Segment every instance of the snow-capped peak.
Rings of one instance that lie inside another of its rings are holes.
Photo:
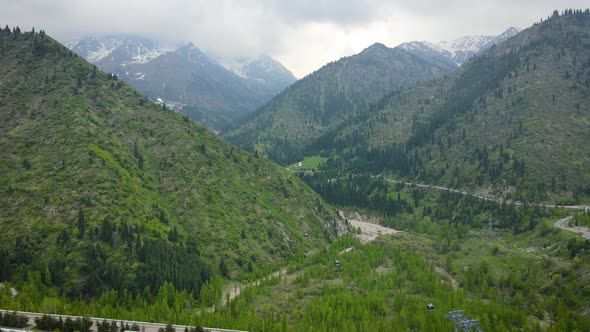
[[[191,42],[187,42],[189,43],[185,43],[177,45],[176,49],[168,52],[174,52],[190,61],[194,63],[200,63],[202,66],[205,63],[210,63],[215,64],[215,62],[211,60],[211,58],[205,54]]]
[[[510,27],[501,34],[495,38],[505,40],[517,34],[521,31],[521,29],[514,27]]]
[[[220,65],[237,75],[245,79],[252,79],[261,80],[261,77],[270,74],[278,74],[292,76],[292,74],[279,62],[274,59],[270,56],[265,54],[262,54],[255,57],[237,57],[231,58],[218,56],[214,58]]]
[[[401,44],[399,47],[411,53],[417,53],[426,54],[430,53],[442,55],[450,59],[458,65],[460,65],[478,53],[494,44],[501,42],[511,37],[520,32],[520,28],[510,27],[501,34],[494,36],[485,36],[481,35],[471,36],[467,36],[450,41],[431,42],[421,41],[414,41]]]
[[[123,40],[116,38],[103,38],[89,37],[87,38],[73,41],[65,43],[66,47],[79,54],[91,62],[97,62],[111,54],[115,49],[123,44]]]
[[[471,51],[475,52],[479,51],[482,47],[491,41],[495,37],[491,36],[467,36],[451,41],[443,41],[433,44],[440,48],[446,50],[451,53],[455,54],[459,51]]]
[[[253,61],[253,57],[232,57],[212,56],[216,62],[226,69],[230,71],[236,75],[244,79],[248,79],[248,75],[245,73],[244,69],[247,65]]]
[[[116,35],[100,38],[94,37],[90,37],[65,43],[65,46],[93,63],[98,62],[109,57],[120,63],[144,63],[148,62],[162,54],[164,51],[158,48],[156,43],[148,39],[123,35]]]

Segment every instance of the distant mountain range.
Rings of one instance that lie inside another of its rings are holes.
[[[453,62],[456,66],[460,66],[478,53],[496,44],[504,41],[520,32],[520,28],[510,27],[502,33],[498,35],[486,36],[481,35],[467,36],[451,41],[443,41],[434,43],[425,41],[415,41],[404,43],[398,46],[403,49],[418,56],[429,57],[443,57]]]
[[[315,140],[337,127],[356,112],[365,112],[387,95],[401,89],[451,72],[477,53],[518,33],[519,29],[511,28],[497,36],[474,36],[461,38],[451,42],[430,43],[426,42],[414,42],[402,44],[392,49],[378,42],[357,54],[329,64],[294,84],[277,96],[244,122],[235,127],[226,134],[226,139],[248,150],[256,149],[280,163],[287,164],[301,159],[306,148],[311,146]]]
[[[146,38],[124,35],[102,37],[90,37],[66,43],[67,47],[107,72],[117,73],[121,78],[154,100],[160,99],[168,105],[215,129],[222,129],[232,122],[249,114],[296,80],[292,73],[280,63],[269,56],[264,55],[254,58],[226,59],[208,55],[191,43],[182,44],[172,47],[161,47],[155,42]]]

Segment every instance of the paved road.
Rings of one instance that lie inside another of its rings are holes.
[[[403,183],[407,185],[412,185],[418,187],[429,188],[444,191],[448,191],[464,195],[468,195],[474,197],[484,200],[497,202],[502,203],[503,201],[499,199],[491,197],[482,196],[459,190],[440,186],[424,184],[407,182],[398,180],[390,179],[385,178],[386,181],[394,183]],[[580,205],[573,205],[571,206],[560,206],[558,207],[573,210],[582,210],[586,211],[590,210],[590,206]],[[521,206],[525,204],[519,201],[515,201],[507,200],[506,203],[509,204],[513,204],[517,206]],[[547,204],[538,204],[535,206],[544,207],[555,207],[555,205]]]
[[[417,183],[404,182],[399,180],[389,179],[384,179],[389,182],[396,183],[403,183],[409,185],[413,185],[418,187],[429,188],[440,190],[453,192],[458,193],[465,195],[469,195],[481,199],[490,201],[503,202],[500,200],[496,199],[473,194],[467,192],[441,186],[437,186]],[[569,226],[568,223],[574,216],[569,216],[555,222],[554,226],[564,230],[582,234],[585,239],[590,239],[590,229],[587,227]],[[562,208],[573,210],[579,210],[588,211],[590,210],[590,206],[580,205],[574,205],[572,206],[559,206]],[[523,203],[519,201],[507,201],[508,204],[513,204],[522,207]],[[554,207],[554,205],[543,204],[539,204],[536,206],[545,207]]]
[[[91,331],[96,331],[97,322],[101,322],[104,320],[111,321],[115,321],[122,322],[122,325],[126,323],[131,326],[135,323],[135,324],[139,325],[142,331],[149,332],[157,332],[161,328],[165,328],[167,324],[135,321],[119,320],[91,317],[93,324]],[[17,314],[22,315],[29,317],[29,322],[30,326],[34,326],[34,319],[42,316],[45,314],[41,313],[25,312],[17,311]],[[203,327],[205,331],[218,332],[243,332],[245,331],[223,329],[217,328]],[[177,325],[171,325],[175,330],[179,332],[184,332],[185,327],[191,329],[191,326]],[[69,317],[72,319],[76,319],[81,318],[80,316],[58,315],[51,315],[52,317],[65,319]],[[0,313],[15,312],[13,311],[0,309]]]
[[[582,233],[583,237],[587,239],[590,239],[590,230],[588,227],[570,226],[568,225],[569,221],[573,218],[573,216],[569,216],[567,217],[556,221],[554,225],[559,228],[565,230],[578,233]]]

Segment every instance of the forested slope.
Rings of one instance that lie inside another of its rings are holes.
[[[357,113],[336,129],[325,134],[308,149],[307,155],[320,154],[333,157],[327,162],[327,169],[338,169],[355,173],[362,172],[383,173],[456,187],[494,190],[498,194],[512,193],[514,198],[525,200],[546,200],[554,195],[564,195],[575,201],[580,194],[589,194],[590,174],[588,166],[590,162],[590,97],[590,13],[586,11],[567,11],[562,15],[554,14],[549,20],[539,23],[482,53],[448,76],[419,84],[414,88],[393,94],[371,108]]]
[[[205,281],[216,275],[235,278],[280,264],[284,258],[324,245],[336,232],[339,217],[318,196],[297,178],[266,159],[246,153],[219,139],[202,126],[161,107],[149,103],[146,98],[112,75],[101,72],[42,32],[24,32],[7,28],[0,31],[0,218],[0,281],[37,281],[64,294],[80,296],[97,295],[108,289],[125,290],[133,294],[145,293],[146,299],[168,280],[177,289],[186,290],[196,295]]]
[[[390,48],[377,43],[358,54],[330,63],[291,86],[274,98],[243,123],[228,132],[225,136],[231,142],[250,151],[256,150],[267,155],[272,159],[282,164],[292,163],[301,159],[308,145],[327,132],[334,129],[356,111],[363,110],[393,91],[442,75],[455,69],[455,65],[447,59],[424,59],[399,48]]]

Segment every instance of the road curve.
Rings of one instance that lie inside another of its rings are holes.
[[[590,229],[587,227],[570,226],[568,225],[569,221],[573,218],[573,216],[569,216],[564,218],[563,218],[555,222],[554,226],[561,229],[577,233],[582,233],[583,237],[586,239],[590,239]]]

